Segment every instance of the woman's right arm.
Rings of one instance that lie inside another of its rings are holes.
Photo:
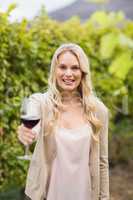
[[[25,145],[31,144],[35,141],[36,141],[41,128],[40,125],[41,123],[40,122],[32,129],[30,129],[23,126],[25,125],[21,124],[20,127],[19,125],[17,130],[18,136],[19,141]],[[32,94],[29,98],[30,104],[29,102],[28,109],[28,115],[33,115],[37,116],[39,115],[41,119],[41,102],[42,94],[40,93],[34,93],[36,94]],[[34,106],[34,109],[33,108]],[[34,114],[33,112],[34,111]]]

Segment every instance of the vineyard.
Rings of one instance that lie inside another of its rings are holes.
[[[97,96],[106,104],[109,109],[110,118],[109,129],[109,160],[111,168],[120,165],[129,166],[133,164],[133,78],[133,22],[127,20],[122,12],[114,13],[116,12],[107,13],[103,11],[94,13],[86,22],[81,23],[79,17],[73,17],[69,20],[65,22],[58,22],[49,18],[46,13],[42,10],[39,16],[30,21],[24,19],[19,23],[9,21],[9,16],[14,7],[11,5],[5,13],[0,13],[0,95],[0,181],[0,191],[2,192],[16,188],[24,187],[28,163],[27,161],[18,160],[16,156],[24,154],[24,147],[18,142],[16,130],[19,123],[20,107],[22,98],[36,92],[44,92],[46,91],[51,59],[55,50],[61,43],[72,42],[79,44],[85,51],[90,61],[91,74],[94,90]],[[30,150],[33,151],[34,143]]]

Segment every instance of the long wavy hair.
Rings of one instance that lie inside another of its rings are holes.
[[[47,120],[45,132],[45,136],[46,136],[54,132],[54,128],[56,125],[57,121],[59,117],[60,108],[63,106],[61,93],[57,85],[56,76],[56,67],[58,63],[58,57],[63,53],[67,51],[69,51],[75,55],[78,60],[82,73],[82,77],[78,90],[80,94],[83,107],[86,118],[91,125],[93,130],[93,132],[92,136],[95,141],[98,141],[98,135],[102,126],[102,124],[100,120],[96,118],[95,112],[96,110],[96,106],[95,101],[97,97],[96,96],[93,91],[91,78],[89,61],[85,53],[81,47],[79,45],[71,43],[65,43],[67,44],[62,44],[55,52],[52,59],[51,64],[50,73],[48,83],[47,95],[46,102],[46,106],[48,110]]]

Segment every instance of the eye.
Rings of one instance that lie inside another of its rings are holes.
[[[59,65],[59,68],[63,70],[67,69],[66,68],[66,66],[64,65]]]
[[[74,69],[75,71],[80,69],[78,65],[77,67],[76,65],[72,67],[73,71]]]

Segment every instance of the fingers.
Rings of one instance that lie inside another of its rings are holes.
[[[35,134],[31,132],[33,131],[32,130],[25,127],[23,126],[25,125],[20,125],[18,128],[17,132],[18,134],[18,138],[22,144],[23,142],[24,145],[28,145],[32,143],[33,143],[33,142],[35,138]]]

